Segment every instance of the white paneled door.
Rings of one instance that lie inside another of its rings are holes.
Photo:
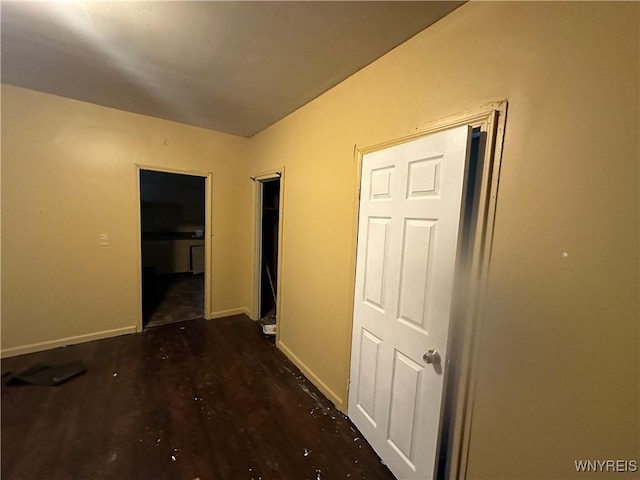
[[[437,445],[448,331],[450,320],[462,201],[470,128],[465,126],[437,133],[403,144],[364,155],[362,167],[349,404],[349,416],[398,479],[425,479],[433,478]]]

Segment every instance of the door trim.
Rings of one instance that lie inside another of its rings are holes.
[[[143,329],[142,292],[142,245],[141,206],[141,195],[140,178],[142,170],[147,170],[159,172],[196,176],[205,178],[205,230],[204,234],[205,248],[204,283],[204,310],[203,315],[205,319],[210,320],[212,317],[212,300],[211,296],[212,276],[212,243],[213,239],[212,224],[212,201],[213,173],[205,171],[181,169],[165,167],[160,167],[153,165],[141,164],[135,163],[135,172],[137,199],[137,206],[138,256],[137,269],[138,293],[137,297],[139,316],[136,326],[136,331],[140,333]]]
[[[264,181],[279,179],[280,183],[279,199],[278,246],[277,274],[276,291],[278,292],[276,300],[277,323],[278,327],[276,330],[276,344],[279,345],[280,340],[281,322],[282,318],[281,313],[282,296],[281,292],[282,280],[282,267],[284,227],[285,166],[257,174],[249,178],[255,182],[254,195],[254,232],[253,293],[252,320],[260,320],[261,271],[262,247],[261,239],[262,205],[262,190]]]
[[[456,275],[454,299],[464,296],[470,300],[465,303],[465,308],[454,309],[451,320],[448,347],[447,369],[445,374],[437,456],[434,477],[440,472],[447,478],[465,478],[468,458],[478,353],[477,345],[482,325],[478,312],[482,311],[491,256],[499,179],[508,102],[504,100],[490,103],[479,108],[418,126],[413,132],[405,136],[367,147],[354,146],[354,160],[356,164],[354,205],[352,234],[349,300],[353,307],[355,299],[355,285],[362,163],[364,155],[408,142],[417,138],[468,124],[486,134],[486,143],[482,165],[480,189],[475,201],[478,205],[478,213],[473,223],[471,236],[465,239],[471,252],[469,264],[462,273],[460,263],[456,267]],[[353,326],[346,346],[351,359]],[[450,428],[443,432],[444,419]],[[446,402],[451,403],[451,409],[445,409]]]

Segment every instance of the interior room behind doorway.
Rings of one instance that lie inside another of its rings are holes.
[[[140,174],[140,198],[142,279],[143,326],[147,327],[204,317],[204,283],[205,177],[141,169]]]

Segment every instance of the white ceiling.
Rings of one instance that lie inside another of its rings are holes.
[[[120,109],[244,136],[251,136],[289,114],[458,7],[463,2],[399,1],[384,2],[372,1],[339,2],[319,1],[266,2],[222,1],[129,1],[57,2],[1,1],[1,81],[6,83]]]

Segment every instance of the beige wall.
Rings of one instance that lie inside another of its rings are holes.
[[[469,3],[295,113],[253,138],[250,144],[250,169],[252,173],[286,165],[280,345],[342,409],[346,405],[350,347],[355,180],[354,145],[369,146],[405,135],[422,124],[503,98],[509,101],[490,280],[489,308],[481,315],[480,360],[468,468],[469,478],[553,478],[586,477],[575,472],[574,459],[638,459],[639,444],[638,265],[639,187],[639,3],[478,3]]]
[[[212,313],[243,308],[247,305],[247,276],[250,247],[247,230],[250,184],[246,168],[247,139],[8,86],[2,86],[2,354],[20,353],[32,343],[37,348],[53,345],[70,338],[131,331],[139,321],[139,243],[136,163],[158,167],[213,172],[213,208]],[[98,247],[99,233],[110,234],[110,247]]]

